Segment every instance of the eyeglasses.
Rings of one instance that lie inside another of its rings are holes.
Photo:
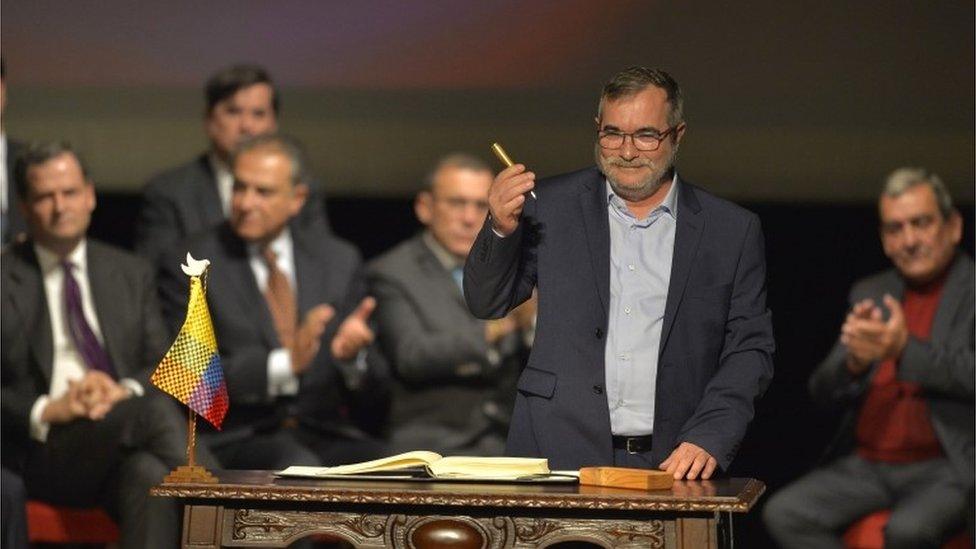
[[[472,206],[480,213],[486,213],[489,208],[488,202],[483,200],[470,200],[458,197],[435,197],[436,200],[444,203],[450,211],[458,213],[463,211],[470,206]]]
[[[679,129],[682,125],[680,124],[666,130],[662,133],[646,130],[631,133],[621,132],[617,130],[598,130],[598,142],[601,147],[605,149],[618,149],[622,147],[625,141],[626,137],[630,136],[634,146],[637,150],[645,152],[650,152],[658,150],[662,142]]]

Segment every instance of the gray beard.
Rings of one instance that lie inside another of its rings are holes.
[[[638,202],[651,196],[660,189],[663,184],[672,178],[674,161],[678,152],[675,148],[668,157],[661,160],[661,168],[657,167],[654,162],[644,159],[636,163],[628,163],[620,161],[618,156],[615,160],[605,161],[600,154],[600,148],[598,143],[594,150],[596,164],[606,178],[615,194],[630,202]],[[615,180],[610,174],[610,170],[619,163],[631,166],[637,165],[651,167],[651,173],[640,181],[639,187],[625,187]]]

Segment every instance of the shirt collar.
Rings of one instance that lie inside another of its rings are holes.
[[[59,268],[62,260],[58,255],[39,244],[35,242],[33,245],[42,273],[47,273],[56,268]],[[69,253],[65,259],[72,263],[78,272],[87,272],[87,243],[86,239],[82,239],[76,247]]]
[[[232,172],[226,163],[218,157],[217,153],[210,151],[207,156],[209,165],[215,176],[232,177]]]
[[[292,257],[293,243],[289,228],[285,226],[279,235],[267,245],[274,253],[279,262]],[[261,256],[263,248],[256,243],[248,243],[248,251],[251,256]]]
[[[651,212],[659,210],[669,213],[675,220],[677,216],[677,201],[678,189],[680,185],[678,174],[674,169],[672,184],[663,201]],[[608,180],[605,179],[605,186],[608,204],[622,213],[632,217],[624,202],[613,190]]]
[[[429,230],[425,230],[422,236],[424,242],[435,256],[440,264],[449,272],[458,267],[463,267],[463,262],[460,261],[435,239]]]

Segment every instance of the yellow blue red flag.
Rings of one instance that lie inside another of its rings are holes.
[[[220,429],[229,406],[227,389],[222,369],[212,322],[206,300],[205,272],[210,262],[206,260],[196,261],[187,253],[187,265],[183,265],[183,270],[190,278],[189,302],[185,321],[175,341],[151,377],[152,383],[184,404],[211,423],[215,428]]]

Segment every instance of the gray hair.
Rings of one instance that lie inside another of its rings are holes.
[[[603,88],[598,105],[598,119],[602,116],[603,107],[605,102],[635,95],[651,86],[658,87],[666,92],[669,105],[668,124],[673,127],[684,122],[683,111],[683,99],[680,87],[676,80],[664,70],[639,66],[631,66],[616,74],[607,82]]]
[[[896,198],[911,188],[921,185],[928,186],[934,194],[940,213],[944,219],[948,219],[954,212],[952,199],[941,178],[936,174],[920,167],[903,167],[895,170],[887,177],[882,192],[883,196]]]
[[[17,195],[22,199],[27,199],[29,188],[28,173],[31,167],[42,165],[63,154],[70,154],[75,158],[81,169],[84,180],[90,182],[89,170],[83,157],[66,141],[43,141],[30,143],[14,160],[14,184]]]
[[[441,171],[449,168],[491,173],[491,169],[485,161],[471,154],[462,152],[454,152],[446,155],[440,158],[434,166],[426,175],[424,180],[425,184],[424,190],[432,192],[436,175]]]
[[[300,142],[293,138],[280,134],[265,134],[250,137],[241,142],[231,155],[230,164],[232,168],[240,156],[248,152],[260,149],[281,153],[289,159],[291,166],[291,181],[294,185],[303,184],[309,186],[310,176],[307,158],[303,147]]]

